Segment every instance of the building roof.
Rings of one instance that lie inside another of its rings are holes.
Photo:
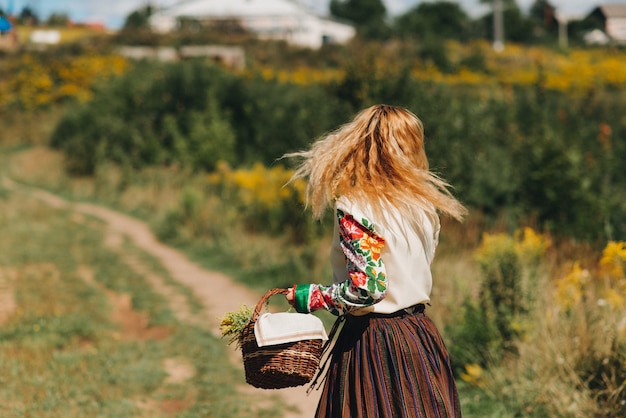
[[[239,21],[242,26],[266,39],[280,39],[292,44],[314,48],[318,48],[325,43],[332,42],[343,43],[354,37],[355,31],[353,26],[320,16],[301,4],[296,0],[187,0],[171,7],[160,10],[150,17],[150,25],[156,30],[163,33],[172,31],[181,27],[181,22],[187,19],[210,22],[224,20]]]
[[[311,14],[304,7],[293,1],[285,0],[189,0],[160,11],[159,14],[167,16],[186,17],[195,17],[208,16],[226,19],[233,17],[276,16]]]
[[[626,18],[626,3],[621,4],[602,4],[598,6],[598,7],[606,18]]]

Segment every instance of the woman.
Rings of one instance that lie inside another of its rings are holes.
[[[432,280],[430,268],[438,240],[440,226],[438,212],[460,220],[466,209],[449,193],[447,183],[429,171],[425,153],[423,125],[415,115],[406,109],[385,105],[375,105],[360,112],[352,121],[319,139],[309,150],[286,156],[304,158],[293,178],[307,178],[307,200],[316,218],[320,218],[328,206],[334,206],[335,231],[331,254],[334,283],[328,286],[317,284],[298,284],[288,290],[287,299],[298,312],[307,313],[324,308],[346,320],[334,346],[316,417],[461,417],[460,405],[447,351],[438,330],[423,310],[429,302]]]

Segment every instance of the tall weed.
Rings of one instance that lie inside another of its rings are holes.
[[[461,323],[446,328],[452,343],[451,354],[461,367],[460,374],[467,383],[481,387],[498,399],[532,416],[577,417],[619,417],[625,413],[626,369],[624,359],[626,348],[626,316],[624,267],[626,258],[626,243],[609,241],[596,265],[585,268],[576,260],[561,277],[558,268],[551,266],[545,253],[551,241],[527,228],[522,235],[509,236],[505,235],[487,236],[477,252],[483,271],[482,286],[488,288],[489,303],[485,303],[484,292],[479,296],[480,304],[465,300]]]

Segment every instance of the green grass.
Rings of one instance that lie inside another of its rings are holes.
[[[0,212],[0,227],[4,233],[0,246],[0,269],[19,271],[24,278],[17,289],[19,312],[7,323],[0,325],[0,404],[12,405],[8,416],[95,416],[128,417],[142,415],[141,404],[182,399],[194,393],[194,403],[180,416],[254,416],[232,388],[242,381],[241,372],[228,366],[225,354],[225,342],[203,331],[177,323],[164,300],[152,291],[147,283],[121,262],[116,254],[103,246],[102,223],[88,217],[78,224],[70,213],[56,210],[0,188],[3,203]],[[149,313],[151,326],[163,326],[172,330],[165,340],[119,341],[119,327],[109,319],[111,307],[102,289],[88,284],[76,273],[81,264],[90,267],[98,284],[118,294],[131,294],[134,308]],[[161,363],[163,358],[193,358],[198,375],[186,385],[164,389],[162,383],[166,375]],[[485,411],[499,410],[496,403],[480,391],[461,383],[459,387],[466,417],[484,417]],[[200,304],[188,290],[171,279],[156,259],[125,241],[124,252],[134,256],[186,296],[191,308],[199,309]],[[186,247],[195,260],[210,268],[219,264],[231,274],[243,274],[240,270],[193,248]],[[278,410],[259,411],[259,416],[278,417]],[[334,317],[321,313],[326,325],[332,324]],[[269,287],[270,276],[255,288]],[[278,304],[279,297],[271,299]]]
[[[274,267],[259,262],[266,250],[275,251],[279,242],[248,240],[234,245],[254,246],[255,251],[243,258],[248,261],[244,263],[233,263],[234,254],[226,254],[220,250],[242,252],[227,246],[200,241],[175,239],[170,242],[203,267],[220,271],[256,290],[262,292],[269,288],[279,286],[288,286],[298,281],[314,280],[322,281],[332,276],[327,262],[314,277],[292,277],[296,266],[290,271],[283,266]],[[174,321],[168,307],[155,295],[145,291],[149,286],[140,278],[128,279],[128,269],[124,269],[125,277],[110,269],[100,268],[95,276],[100,283],[117,292],[133,294],[133,302],[137,309],[151,309],[150,321],[152,325],[166,325]],[[484,393],[481,389],[472,387],[458,379],[464,415],[471,418],[500,417],[504,407],[499,406],[500,402]],[[164,278],[167,284],[175,288],[184,295],[193,311],[197,312],[200,307],[199,303],[188,290],[171,279],[158,261],[126,242],[123,249],[127,254],[131,254],[154,272]],[[101,249],[97,258],[103,266],[115,265],[117,261],[117,254],[102,250],[101,233],[95,240],[95,245]],[[467,273],[467,265],[450,265],[443,275],[452,278],[463,273],[463,278]],[[234,371],[207,370],[207,392],[212,393],[211,373],[234,375],[241,382],[243,378]],[[225,346],[225,342],[203,335],[206,339],[205,346],[220,351]],[[459,297],[467,290],[446,288],[440,290],[441,297]],[[335,317],[322,311],[319,316],[329,328],[334,321]],[[432,309],[433,318],[441,322],[450,312]],[[277,296],[270,300],[276,307],[288,309],[287,305]],[[67,191],[59,193],[69,199],[78,198],[73,193]],[[190,356],[189,347],[180,347],[181,356]],[[56,188],[36,181],[37,185],[59,192]],[[324,257],[327,253],[325,247],[315,250]],[[96,220],[91,220],[92,228],[101,228]],[[86,200],[97,202],[98,195]],[[210,416],[227,416],[228,412]],[[108,202],[100,202],[107,206],[115,206]],[[225,363],[222,358],[214,363]],[[319,242],[320,247],[325,246],[324,242]],[[442,299],[438,305],[445,305]],[[181,335],[175,338],[181,342]],[[218,386],[218,393],[224,389]],[[206,364],[213,364],[207,359]],[[231,399],[237,395],[230,394]]]
[[[37,201],[0,188],[0,289],[6,297],[12,296],[14,307],[0,325],[0,401],[3,417],[139,417],[179,416],[184,417],[280,417],[275,403],[260,411],[251,409],[254,400],[237,392],[235,387],[243,382],[243,372],[227,361],[226,344],[205,330],[179,323],[174,317],[163,297],[152,291],[148,283],[122,262],[116,254],[104,246],[102,224],[92,219],[78,219],[69,212],[53,209]],[[130,295],[134,314],[148,316],[147,326],[134,334],[125,330],[125,325],[114,319],[115,297]],[[188,380],[173,384],[166,381],[168,374],[164,366],[166,359],[182,359],[190,363],[195,373]],[[160,276],[165,274],[154,259],[149,264]],[[93,281],[83,278],[85,270],[93,272]]]
[[[516,409],[513,413],[509,405],[497,400],[495,397],[490,395],[480,388],[472,386],[457,378],[457,386],[463,414],[464,418],[515,418],[519,416]],[[523,415],[529,417],[534,415]]]
[[[242,372],[227,365],[226,343],[199,329],[177,323],[162,297],[150,290],[150,285],[121,261],[119,253],[104,246],[101,223],[88,217],[79,222],[69,213],[53,210],[0,187],[0,290],[3,272],[30,278],[16,290],[19,308],[8,322],[0,325],[0,401],[9,416],[120,416],[163,416],[164,411],[182,410],[178,416],[245,417],[280,417],[278,400],[263,411],[251,411],[255,399],[237,394],[233,385],[243,382]],[[296,282],[326,282],[331,276],[327,260],[327,243],[319,241],[305,249],[286,246],[280,237],[245,235],[231,223],[230,217],[209,205],[205,215],[194,220],[185,215],[169,226],[173,234],[161,237],[204,267],[220,271],[260,292],[275,286],[287,287]],[[0,176],[5,172],[15,180],[52,191],[70,200],[94,202],[142,218],[158,233],[166,222],[165,215],[174,208],[180,211],[181,187],[195,185],[195,178],[169,170],[133,173],[128,189],[119,188],[119,173],[113,166],[91,179],[71,179],[62,171],[62,156],[38,145],[43,141],[30,141],[34,146],[5,145],[0,153]],[[439,326],[450,349],[472,349],[472,340],[446,338],[446,324],[457,321],[462,300],[478,293],[481,278],[470,248],[475,247],[486,228],[480,221],[457,227],[445,225],[443,237],[433,269],[436,279],[430,315]],[[544,388],[534,377],[528,379],[529,386],[520,385],[512,367],[497,371],[507,378],[496,386],[474,387],[457,378],[464,416],[471,418],[546,417],[540,406],[553,401],[533,395]],[[125,339],[121,326],[111,319],[112,308],[107,289],[117,295],[130,294],[134,310],[147,313],[149,326],[167,330],[161,338]],[[163,279],[169,288],[184,295],[193,313],[202,308],[188,289],[171,279],[158,261],[126,242],[121,250]],[[189,358],[197,372],[192,380],[176,385],[164,384],[166,373],[162,362],[167,358]],[[193,228],[205,228],[219,218],[218,234],[192,235]],[[79,272],[87,265],[97,285],[88,285]],[[322,319],[329,327],[335,317],[321,313]],[[553,397],[566,399],[567,386]],[[270,301],[287,308],[279,296]],[[533,372],[537,357],[530,357],[533,367],[523,369]],[[311,272],[307,264],[322,266]]]

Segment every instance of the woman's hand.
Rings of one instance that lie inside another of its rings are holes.
[[[288,288],[288,291],[286,295],[285,294],[286,299],[291,306],[294,307],[295,307],[295,285],[294,287]]]

